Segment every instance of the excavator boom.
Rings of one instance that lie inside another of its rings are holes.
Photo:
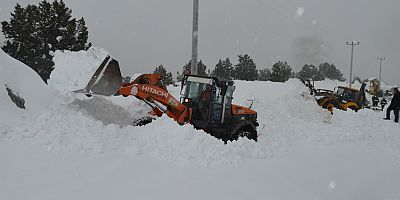
[[[161,87],[157,85],[145,84],[134,84],[136,78],[132,83],[121,87],[119,91],[119,94],[126,96],[132,95],[141,100],[145,102],[153,108],[153,114],[160,116],[164,113],[168,115],[168,116],[176,121],[181,125],[185,123],[190,121],[191,114],[191,110],[182,104],[177,100],[169,93]],[[158,75],[152,74],[146,74],[142,76],[153,77]]]

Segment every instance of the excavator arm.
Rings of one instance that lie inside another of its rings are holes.
[[[182,104],[169,93],[166,88],[162,83],[161,78],[159,74],[142,74],[130,83],[126,84],[122,84],[120,89],[119,89],[118,93],[126,97],[129,96],[134,96],[139,99],[143,101],[150,106],[154,110],[150,113],[160,117],[164,113],[171,118],[175,120],[178,124],[182,125],[185,123],[190,122],[192,110],[188,108]]]

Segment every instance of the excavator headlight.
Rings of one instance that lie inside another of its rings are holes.
[[[184,101],[184,103],[190,103],[191,101],[191,99],[187,98],[185,98]]]
[[[133,85],[131,90],[131,94],[134,95],[136,95],[138,91],[138,89],[136,85]]]

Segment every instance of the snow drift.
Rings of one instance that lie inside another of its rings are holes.
[[[0,125],[4,123],[4,125],[21,120],[21,117],[27,114],[38,114],[44,110],[51,103],[52,95],[49,89],[37,73],[21,62],[9,56],[2,50],[0,50],[0,103],[1,107],[0,118]],[[12,101],[6,89],[9,88],[14,94],[23,98],[25,102],[25,109],[18,108]]]

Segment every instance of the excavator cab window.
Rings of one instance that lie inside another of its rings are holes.
[[[213,123],[221,123],[221,121],[223,105],[224,96],[222,94],[222,88],[221,88],[217,86],[213,88],[214,89],[212,101],[212,119],[211,119]]]
[[[192,76],[187,76],[183,82],[182,81],[181,95],[185,98],[184,103],[188,101],[190,102],[194,100],[199,97],[204,90],[206,89],[206,85],[208,85],[212,86],[213,81],[211,78],[207,78]]]
[[[337,95],[339,96],[343,96],[345,92],[344,88],[338,88],[337,91]]]
[[[192,118],[200,120],[209,121],[210,117],[213,113],[211,113],[210,108],[210,103],[213,99],[215,95],[215,89],[213,84],[214,82],[212,78],[205,77],[191,76],[187,76],[183,82],[181,93],[182,94],[181,101],[184,105],[189,107],[193,109],[193,114]]]

